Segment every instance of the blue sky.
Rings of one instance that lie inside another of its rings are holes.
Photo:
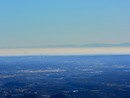
[[[117,43],[130,42],[130,0],[0,0],[0,47],[16,47],[37,46],[60,45],[64,45],[68,44],[77,45],[81,45],[95,43],[112,43],[110,44]]]

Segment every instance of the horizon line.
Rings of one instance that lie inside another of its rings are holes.
[[[71,44],[59,45],[47,45],[43,46],[45,45],[33,46],[8,46],[0,47],[0,49],[16,49],[31,48],[100,48],[100,47],[102,48],[105,47],[103,48],[108,47],[130,47],[130,43],[129,42],[125,42],[123,43],[118,43],[112,44],[106,43],[108,44],[104,43],[94,43],[90,44],[76,45]]]
[[[30,48],[14,49],[0,49],[0,53],[1,57],[3,55],[73,55],[71,54],[76,55],[93,55],[97,54],[95,55],[100,54],[130,54],[130,47],[100,47],[96,48]]]

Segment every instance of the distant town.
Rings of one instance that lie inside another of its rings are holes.
[[[76,56],[77,55],[73,56],[1,56],[0,59],[0,98],[87,98],[122,98],[129,98],[130,96],[129,91],[130,93],[130,81],[129,77],[130,67],[130,63],[129,61],[130,55],[97,55],[93,56],[81,55]]]

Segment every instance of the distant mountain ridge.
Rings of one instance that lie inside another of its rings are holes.
[[[77,47],[81,48],[79,47],[83,48],[87,47],[85,48],[90,47],[130,47],[130,43],[126,43],[112,44],[98,43],[93,43],[93,44],[79,45],[69,45],[71,44],[65,45],[57,45],[43,46],[44,47],[57,47],[70,48],[68,47],[73,48],[73,47],[76,48],[76,47],[79,48]],[[42,47],[42,46],[41,45],[41,47]]]
[[[1,48],[94,48],[98,47],[96,48],[101,47],[130,47],[130,43],[127,42],[125,43],[111,44],[100,43],[96,43],[83,45],[73,45],[69,44],[65,45],[55,45],[41,46],[22,46],[10,47],[8,46],[4,47],[0,47]]]
[[[96,43],[94,44],[83,45],[80,47],[130,47],[130,43],[125,43],[113,44],[108,44],[100,43]]]

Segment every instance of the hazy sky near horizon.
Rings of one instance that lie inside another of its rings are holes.
[[[30,46],[37,46],[58,45],[67,45],[65,44],[79,45],[95,43],[117,43],[130,42],[130,0],[0,0],[0,47],[14,47],[25,46],[23,47]]]

